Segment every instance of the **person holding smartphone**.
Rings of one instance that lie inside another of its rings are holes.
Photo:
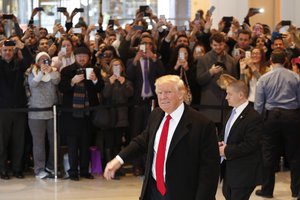
[[[186,99],[185,103],[190,104],[198,104],[200,100],[200,87],[197,82],[196,73],[196,66],[193,61],[193,56],[191,51],[187,45],[181,44],[176,47],[172,56],[169,63],[170,67],[167,68],[170,69],[167,73],[172,74],[179,75],[180,77],[184,82],[186,86],[188,91],[188,95],[186,96],[190,99]]]
[[[130,134],[130,138],[134,138],[136,136],[140,134],[145,127],[152,108],[153,108],[153,104],[156,100],[155,89],[154,83],[157,78],[165,74],[165,69],[161,61],[157,56],[155,52],[155,48],[153,38],[149,35],[144,34],[140,39],[138,50],[139,49],[134,58],[132,58],[127,61],[126,70],[127,77],[133,84],[134,90],[134,94],[131,99],[131,103],[135,105],[130,109],[130,121],[131,121],[129,129]],[[134,174],[137,176],[144,174],[144,163],[141,159],[139,160],[135,160],[133,164],[134,168]]]
[[[104,102],[109,102],[112,106],[110,110],[111,112],[111,127],[103,128],[102,130],[104,134],[104,151],[105,161],[107,162],[113,159],[121,149],[122,137],[125,133],[126,128],[129,126],[128,111],[128,105],[129,99],[133,94],[134,88],[133,90],[132,82],[127,79],[125,73],[125,67],[122,61],[117,58],[111,60],[109,67],[109,75],[107,79],[105,79],[105,85],[102,93],[104,98]],[[115,106],[119,104],[123,104],[125,106]],[[117,176],[122,174],[121,173],[117,173]],[[119,178],[118,176],[114,178]]]
[[[74,63],[75,61],[75,56],[73,52],[74,47],[73,46],[72,40],[69,38],[63,38],[60,43],[59,48],[58,56],[52,58],[53,63],[54,62],[53,66],[54,66],[60,71],[67,66],[68,66]]]

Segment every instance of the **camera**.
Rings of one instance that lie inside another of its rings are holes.
[[[78,68],[76,71],[77,76],[78,75],[85,74],[85,69],[83,68]]]
[[[50,65],[51,65],[51,60],[47,59],[45,59],[44,61],[43,59],[43,64]]]
[[[42,7],[37,7],[36,10],[39,11],[44,11],[44,8]]]
[[[11,40],[7,40],[5,41],[4,42],[4,46],[15,46],[16,45],[15,41]]]

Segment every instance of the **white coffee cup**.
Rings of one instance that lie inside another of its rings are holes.
[[[86,70],[86,79],[89,80],[90,80],[90,76],[93,71],[93,68],[88,68],[84,69]]]

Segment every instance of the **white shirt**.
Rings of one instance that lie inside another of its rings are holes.
[[[164,167],[164,176],[165,178],[166,170],[166,165],[168,152],[172,139],[173,136],[177,126],[183,114],[184,110],[184,104],[182,103],[177,109],[170,114],[170,115],[172,119],[170,120],[168,134],[166,146],[165,158]],[[156,172],[155,168],[156,160],[156,156],[158,148],[158,146],[162,130],[164,123],[166,120],[166,116],[169,115],[165,113],[165,115],[156,133],[153,149],[154,153],[152,167],[152,175],[155,180],[156,180]]]

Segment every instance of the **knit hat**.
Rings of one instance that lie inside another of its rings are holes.
[[[38,63],[39,59],[43,56],[47,56],[49,60],[50,58],[50,56],[45,52],[41,52],[37,54],[35,59],[35,63]]]
[[[90,56],[91,54],[90,50],[86,47],[84,46],[81,46],[77,47],[74,51],[74,55],[81,54],[86,54]]]

